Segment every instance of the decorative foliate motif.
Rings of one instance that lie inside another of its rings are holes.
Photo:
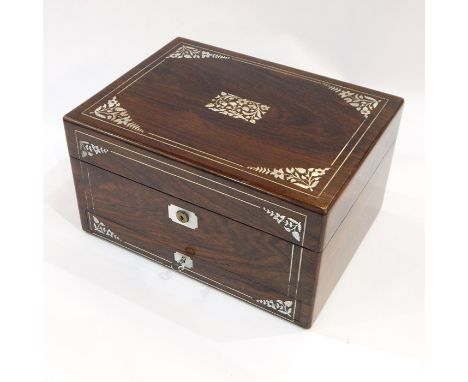
[[[100,221],[94,216],[92,216],[92,218],[93,230],[111,238],[115,240],[120,240],[119,236],[116,235],[111,229],[107,228],[105,224]]]
[[[94,110],[93,114],[100,118],[117,124],[122,125],[135,131],[141,132],[145,131],[140,127],[140,125],[133,121],[127,110],[122,106],[115,96]]]
[[[212,101],[204,106],[209,109],[234,118],[239,119],[255,124],[271,107],[255,102],[240,97],[226,92],[222,92],[211,100]]]
[[[95,155],[106,154],[110,151],[109,150],[100,146],[90,143],[86,141],[79,141],[80,153],[83,158],[88,156],[90,157]]]
[[[291,317],[292,311],[292,307],[293,303],[292,301],[272,300],[256,300],[256,302],[261,304],[276,311],[285,315]]]
[[[379,104],[381,101],[367,95],[358,93],[329,83],[323,82],[324,86],[338,94],[345,102],[352,106],[364,116],[366,119]]]
[[[219,59],[229,59],[229,57],[223,55],[200,50],[196,48],[185,45],[183,45],[174,52],[166,58],[175,58],[182,59],[180,58],[189,59],[193,58],[196,59],[212,58]]]
[[[301,231],[302,227],[300,222],[294,219],[287,217],[269,209],[263,207],[263,210],[279,224],[283,225],[284,229],[288,232],[290,232],[295,239],[300,243],[301,235]]]
[[[276,179],[285,180],[290,182],[294,184],[295,186],[312,191],[318,184],[321,178],[330,168],[284,168],[273,169],[262,167],[247,167],[248,169],[267,175],[274,177]]]

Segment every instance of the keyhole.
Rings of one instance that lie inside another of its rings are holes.
[[[187,213],[184,211],[180,210],[176,212],[176,216],[178,220],[182,223],[187,223],[189,221],[189,217]]]

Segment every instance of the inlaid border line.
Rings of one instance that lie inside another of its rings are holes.
[[[86,166],[86,162],[80,161],[80,168],[81,176],[83,183],[86,181],[84,174],[83,168],[83,164],[84,162]],[[75,136],[76,140],[77,152],[80,159],[81,157],[81,151],[79,147],[79,143],[76,134],[76,129],[75,132]],[[88,198],[87,193],[88,195],[86,188],[84,190],[86,205],[86,209],[89,210],[89,205]]]
[[[111,152],[115,154],[123,157],[136,162],[144,165],[161,171],[185,180],[189,182],[197,184],[203,187],[209,188],[209,187],[202,185],[184,178],[166,171],[137,160],[132,158],[127,157],[122,154],[117,153],[111,150]],[[288,296],[289,294],[289,280],[288,282]],[[220,284],[228,288],[231,288],[221,283]],[[268,236],[273,234],[267,232]],[[293,249],[294,248],[294,244],[289,243],[292,245]],[[225,194],[224,195],[232,197],[232,196]],[[246,203],[250,204],[252,204],[247,202],[243,201]],[[291,262],[291,266],[292,268],[292,260]],[[290,268],[290,274],[292,269]],[[259,208],[261,207],[255,206]],[[220,214],[215,213],[218,215]],[[300,268],[299,271],[297,272],[300,272]],[[303,237],[304,239],[304,234]],[[238,292],[241,293],[243,292]]]
[[[301,247],[300,256],[298,273],[297,280],[295,295],[294,307],[293,314],[293,318],[294,320],[296,308],[297,296],[299,286],[301,270],[302,262],[303,247]]]
[[[116,94],[119,94],[125,90],[129,87],[134,83],[144,76],[148,73],[152,71],[158,66],[165,62],[166,60],[164,57],[161,62],[158,63],[151,68],[144,74],[133,81],[123,88],[119,90]]]
[[[185,271],[189,271],[201,277],[203,277],[210,281],[214,282],[224,287],[232,290],[238,293],[246,296],[252,299],[252,297],[236,289],[217,281],[198,273],[191,270],[185,269]],[[172,267],[172,261],[169,260],[150,251],[141,248],[133,244],[126,241],[123,241],[125,244],[147,253],[158,258],[171,264],[171,269],[175,271]],[[97,236],[104,238],[110,242],[118,244],[118,242],[110,240],[103,235],[96,231],[92,230]],[[88,211],[87,216],[91,225],[91,215],[96,216],[95,214]],[[138,253],[144,256],[144,255],[134,250],[133,251]],[[152,259],[151,257],[145,256],[147,258]],[[180,272],[183,273],[185,272]]]
[[[152,168],[159,170],[168,174],[182,179],[187,181],[201,186],[211,190],[233,198],[237,200],[242,201],[248,204],[254,205],[250,203],[234,197],[228,194],[223,193],[220,191],[213,189],[209,187],[195,182],[177,175],[158,168],[145,163],[110,150],[110,152],[123,157],[137,162]],[[91,135],[89,134],[83,133],[81,134],[87,135],[98,140],[100,140],[107,143],[135,153],[162,163],[167,164],[167,165],[198,176],[197,174],[194,174],[187,170],[181,169],[176,166],[168,164],[163,161],[158,160],[145,155],[115,144]],[[297,302],[297,289],[298,287],[301,268],[301,262],[300,260],[299,266],[298,273],[298,279],[296,287],[296,295],[294,303],[294,310]],[[307,220],[307,216],[300,213],[296,211],[292,211],[304,216],[304,231],[302,237],[302,245],[303,245],[305,237],[306,224]],[[292,258],[291,260],[288,284],[288,297],[289,295],[289,286],[290,278],[292,270]],[[81,133],[82,132],[75,130],[75,137],[78,141],[77,133]],[[300,259],[302,261],[302,255],[303,247],[301,247],[301,255]],[[296,244],[292,244],[292,252],[294,249],[294,245]],[[89,179],[89,171],[87,167],[88,174],[88,181]],[[223,186],[223,184],[213,181],[213,182],[217,183]],[[93,203],[93,214],[94,212],[94,201]],[[245,193],[255,198],[255,196]],[[89,215],[88,216],[89,223],[90,222]],[[226,286],[225,285],[220,283],[220,285]],[[208,180],[208,178],[201,177]],[[81,157],[79,151],[79,155],[81,159]],[[241,193],[242,191],[237,190]],[[274,203],[269,202],[273,205]],[[268,234],[272,235],[269,232]],[[153,254],[150,251],[149,253]],[[224,185],[226,187],[230,187]],[[269,201],[263,200],[267,202]],[[282,206],[276,205],[280,207]],[[259,208],[259,206],[255,206]],[[237,189],[232,188],[235,190]],[[293,318],[294,320],[294,313]],[[85,162],[87,166],[87,163]],[[90,185],[91,188],[91,182]]]
[[[337,160],[341,155],[343,151],[344,151],[351,141],[367,120],[365,118],[361,123],[357,129],[352,135],[351,137],[345,145],[338,154],[330,165],[330,167],[334,167],[333,166]],[[322,191],[326,188],[324,187]]]
[[[85,180],[85,178],[83,168],[83,161],[79,161],[80,165],[80,170],[81,176],[83,183]],[[86,210],[89,210],[89,204],[86,189],[84,189],[84,192],[86,204]]]
[[[119,135],[106,131],[82,121],[80,121],[78,126],[75,130],[75,136],[78,129],[88,129],[97,133],[122,141],[131,145],[134,145],[134,141],[130,139],[123,136]],[[237,179],[225,174],[221,176],[228,181],[231,181],[235,183],[239,183],[238,179]],[[142,147],[136,146],[140,148],[145,151],[150,151],[144,146]],[[80,133],[87,135],[83,131],[79,130]],[[219,182],[215,182],[227,187],[229,187]],[[108,142],[99,138],[95,138],[106,142]],[[248,194],[248,193],[242,191],[238,191],[240,192]],[[98,120],[105,123],[107,121]],[[156,153],[155,155],[161,156],[160,154]],[[213,180],[205,178],[213,182]],[[148,136],[147,138],[154,139]],[[196,175],[200,177],[201,175],[193,174]],[[193,165],[188,167],[194,167]],[[90,118],[91,116],[86,115]],[[256,197],[260,200],[261,198]],[[80,159],[82,157],[79,155]],[[288,209],[285,207],[282,208]],[[140,153],[140,155],[144,155]],[[152,159],[154,158],[148,157]],[[166,142],[161,142],[164,143]],[[184,150],[187,151],[189,150]],[[186,171],[188,170],[183,170]]]
[[[91,212],[87,210],[85,211],[86,213],[86,220],[87,220],[90,231],[91,234],[92,232],[93,234],[94,230],[92,226],[92,223],[89,215]]]
[[[119,127],[125,130],[130,131],[136,134],[151,138],[144,134],[138,133],[133,130],[123,127],[95,117],[85,113],[87,111],[93,107],[112,94],[116,90],[118,89],[141,72],[156,62],[173,49],[177,48],[184,43],[179,43],[165,52],[165,53],[154,60],[141,69],[121,84],[119,85],[82,112],[80,113],[82,114],[95,119],[102,122],[105,122],[115,127]],[[167,138],[158,135],[150,132],[147,134],[153,135],[161,139],[167,140],[177,144],[205,154],[222,160],[233,164],[237,166],[244,167],[244,166],[228,160],[195,148]],[[133,81],[123,89],[119,90],[116,94],[120,94],[123,90],[127,89],[130,85],[139,80],[148,73],[161,64],[167,59],[163,58],[161,62],[151,68],[144,74]],[[192,151],[184,150],[190,153],[194,154]],[[181,149],[178,146],[172,146],[179,149]],[[156,140],[162,143],[166,143],[158,140]],[[204,158],[209,159],[209,158],[202,156]],[[225,164],[220,162],[219,162],[221,164]]]
[[[226,163],[221,162],[194,152],[189,150],[184,149],[175,145],[168,143],[147,135],[132,131],[132,133],[140,135],[146,137],[146,138],[155,140],[162,143],[176,148],[180,150],[188,152],[194,155],[196,155],[209,160],[213,162],[219,163],[227,167],[233,168],[244,173],[255,176],[256,177],[278,185],[280,186],[294,191],[308,196],[309,197],[318,198],[318,195],[314,195],[310,193],[303,191],[297,189],[292,187],[268,178],[266,178],[256,173],[247,171],[241,168],[232,166]],[[90,118],[92,118],[104,123],[106,123],[116,127],[120,127],[109,122],[95,117],[90,115],[86,115]],[[246,166],[238,165],[244,168]]]
[[[252,65],[259,66],[275,71],[285,74],[298,77],[312,82],[321,83],[323,82],[332,84],[338,86],[340,86],[346,89],[363,94],[376,97],[384,100],[388,100],[387,98],[370,93],[359,90],[341,85],[328,81],[297,73],[284,69],[277,68],[273,66],[266,64],[259,63],[254,61],[239,57],[230,55],[227,53],[222,53],[213,49],[203,48],[197,45],[190,43],[185,43],[185,45],[191,46],[200,49],[211,50],[209,51],[228,56],[233,60],[244,62]]]
[[[158,57],[154,60],[149,63],[144,67],[139,70],[119,85],[117,86],[100,98],[94,103],[83,111],[82,114],[93,107],[104,99],[106,98],[129,81],[136,76],[141,72],[147,68],[147,67],[152,65],[160,59],[166,54],[170,52],[174,47],[178,47],[178,46],[183,43],[180,43],[175,46],[170,48],[163,54]],[[142,77],[139,77],[137,80]]]
[[[93,213],[95,212],[95,207],[93,195],[92,190],[91,180],[90,177],[88,165],[86,163],[86,169],[88,178],[89,190],[91,198]]]
[[[321,194],[325,191],[326,187],[330,182],[328,182],[318,195],[314,195],[310,193],[303,191],[297,189],[269,178],[264,177],[256,173],[244,170],[245,166],[238,164],[236,165],[241,167],[235,167],[223,162],[221,162],[197,153],[190,150],[185,149],[173,144],[155,138],[148,135],[133,131],[125,128],[124,130],[130,131],[135,134],[140,135],[149,139],[155,140],[159,142],[183,151],[189,152],[190,154],[195,155],[234,169],[267,181],[276,184],[280,186],[305,195],[309,197],[319,198]],[[122,128],[121,126],[115,125],[109,122],[95,117],[91,115],[85,114],[88,117],[96,120],[103,123],[106,123],[112,126]],[[351,155],[353,151],[350,151],[348,155],[339,167],[340,169],[348,157]],[[378,114],[382,111],[386,104],[385,103],[381,110],[380,110]],[[365,134],[365,132],[360,138],[358,142],[362,139]],[[338,170],[335,170],[332,179],[336,174]],[[375,118],[369,126],[370,127],[375,120]],[[353,136],[357,133],[357,129],[353,135]],[[345,146],[351,142],[349,140]],[[105,134],[110,134],[106,132],[102,132]],[[175,143],[179,144],[174,141],[170,141]],[[216,158],[223,159],[218,157]]]
[[[186,149],[180,147],[174,144],[169,143],[145,134],[128,129],[118,125],[116,125],[108,121],[86,114],[87,117],[91,118],[96,120],[110,125],[116,127],[122,128],[135,134],[140,135],[146,138],[151,139],[183,151],[188,152],[192,154],[209,160],[229,167],[237,169],[241,171],[246,172],[237,167],[231,166],[225,163],[208,157]],[[245,168],[245,166],[238,164],[235,165]],[[170,142],[176,143],[180,145],[178,142],[172,141]],[[214,156],[219,159],[225,160],[221,158]],[[184,145],[184,146],[189,147],[193,149],[192,147]],[[212,155],[204,152],[203,153],[210,155]],[[268,180],[270,179],[264,178],[262,178]],[[261,178],[261,176],[257,176]],[[277,183],[281,185],[283,184]],[[226,161],[229,162],[231,161]]]
[[[189,171],[148,156],[126,148],[105,140],[86,133],[84,133],[75,129],[75,138],[78,144],[77,132],[107,143],[142,156],[164,164],[169,166],[213,182],[232,189],[250,196],[252,197],[291,211],[303,216],[304,218],[303,225],[304,223],[304,228],[301,245],[303,246],[305,238],[307,218],[307,215],[298,212],[257,197],[248,193],[209,179]],[[221,192],[221,191],[213,189],[209,187],[179,176],[137,160],[115,152],[111,150],[112,153],[116,154],[128,159],[159,170],[168,174],[201,186],[224,195],[254,206],[260,208],[260,207],[243,200]],[[299,284],[299,280],[301,268],[302,253],[303,247],[301,247],[301,254],[298,272],[298,279],[296,287],[296,295],[294,303],[294,312],[297,304],[297,289]],[[290,271],[290,275],[292,271],[292,260],[291,258]],[[288,297],[290,286],[288,280]],[[78,154],[81,159],[80,150]],[[293,247],[292,252],[294,249],[294,244],[292,244]],[[294,318],[294,313],[293,314],[293,320]]]
[[[284,209],[295,213],[304,217],[303,224],[303,229],[301,245],[302,247],[304,244],[306,229],[307,219],[307,215],[301,213],[297,211],[293,210],[287,208],[269,201],[250,194],[246,192],[237,189],[223,184],[197,174],[162,161],[126,148],[105,140],[86,133],[84,133],[75,129],[75,138],[78,143],[78,138],[77,133],[79,133],[104,142],[110,145],[113,145],[122,149],[129,151],[147,158],[166,165],[180,170],[193,175],[212,182],[236,191],[250,196],[253,198],[258,199]],[[168,174],[198,185],[205,188],[209,189],[213,191],[240,201],[253,206],[260,208],[259,206],[253,204],[241,199],[199,183],[190,180],[183,177],[150,165],[128,157],[111,150],[111,154],[112,153],[137,162],[147,166],[152,167]],[[79,157],[81,158],[80,152],[78,152]]]
[[[292,76],[295,76],[305,80],[320,84],[326,83],[341,87],[359,93],[375,97],[386,101],[370,123],[368,127],[361,136],[358,141],[353,147],[350,152],[346,157],[330,179],[325,185],[319,194],[316,198],[320,197],[320,196],[345,162],[363,137],[377,118],[380,113],[386,106],[389,100],[388,98],[387,98],[345,86],[337,84],[333,82],[316,79],[312,77],[303,75],[268,65],[241,58],[224,53],[222,53],[228,56],[232,59],[238,61],[265,68],[270,70],[275,71]],[[366,121],[366,119],[364,119],[341,150],[330,165],[331,168],[336,161]],[[196,45],[185,44],[200,49],[206,49]],[[222,52],[214,50],[210,50],[219,54]],[[272,180],[260,177],[267,180]],[[313,196],[313,195],[305,193],[308,195]]]
[[[342,85],[337,84],[333,82],[322,80],[317,79],[313,77],[300,74],[292,72],[287,70],[274,67],[266,64],[262,64],[257,62],[234,56],[230,56],[226,53],[222,53],[215,50],[210,50],[219,54],[224,54],[229,56],[233,60],[242,62],[257,66],[282,73],[291,76],[295,76],[305,80],[319,84],[325,83],[341,87],[345,89],[351,90],[357,93],[365,94],[371,96],[376,97],[382,100],[389,101],[387,98],[370,93],[369,93]],[[338,154],[330,165],[333,166],[336,161],[366,121],[368,120],[364,119]],[[384,108],[386,104],[385,104],[374,118],[371,123],[372,124],[377,117],[380,112]],[[193,45],[185,44],[200,49],[206,49],[197,45]],[[266,178],[261,177],[262,179],[271,180]],[[322,192],[324,191],[326,187],[322,188]],[[363,135],[368,131],[366,130]],[[276,183],[282,185],[284,184]],[[292,189],[298,191],[300,190]]]
[[[126,241],[122,241],[126,244],[138,249],[139,251],[130,248],[122,244],[107,238],[103,235],[93,230],[91,233],[112,243],[119,245],[151,260],[154,260],[160,264],[165,265],[156,260],[139,252],[140,251],[143,251],[149,254],[167,262],[172,265],[172,262],[152,252],[143,249]],[[214,280],[201,274],[191,270],[185,268],[185,272],[178,272],[186,274],[186,270],[187,271],[191,272],[198,276],[205,278],[210,281],[218,284],[224,287],[232,290],[238,293],[253,299],[251,296],[244,293],[234,288],[228,286],[220,282]],[[88,211],[87,216],[91,228],[91,221],[90,216],[95,214]],[[172,266],[168,266],[174,271],[175,271]],[[223,289],[217,288],[223,291]]]
[[[180,273],[189,272],[190,272],[196,275],[204,278],[208,280],[217,284],[219,284],[234,291],[252,299],[253,299],[251,296],[244,293],[234,288],[228,286],[222,283],[205,276],[190,269],[185,268],[183,272]]]
[[[209,286],[219,290],[232,296],[242,300],[250,304],[267,312],[275,315],[281,318],[290,322],[296,322],[292,319],[289,319],[284,316],[278,314],[271,310],[266,309],[264,308],[260,305],[258,305],[253,302],[243,298],[243,297],[233,294],[212,284],[206,282],[189,274],[190,273],[184,273],[185,275],[203,283],[204,283]]]
[[[155,262],[159,264],[167,267],[170,269],[172,269],[170,265],[167,265],[154,258],[148,256],[144,254],[121,243],[116,242],[109,239],[103,236],[102,234],[96,233],[93,231],[91,234],[101,239],[103,239],[113,244],[117,245],[126,249],[139,255]]]
[[[108,124],[112,126],[122,128],[135,134],[140,135],[148,139],[150,139],[189,153],[220,164],[232,168],[234,168],[240,171],[245,172],[249,174],[255,174],[243,170],[240,168],[245,168],[245,166],[238,164],[235,165],[239,167],[232,166],[225,163],[208,157],[204,155],[199,154],[191,150],[188,150],[178,146],[181,145],[177,142],[169,140],[171,142],[175,143],[177,144],[172,144],[153,137],[149,135],[137,132],[112,123],[108,121],[86,114],[87,117],[94,119],[100,122]],[[266,180],[271,181],[270,179],[266,178],[256,175],[257,177],[262,178]],[[213,155],[213,157],[227,161],[222,158],[217,157]],[[283,186],[283,184],[272,181],[272,182]],[[203,154],[212,155],[207,153],[206,153],[200,150]],[[184,145],[184,146],[189,147],[193,149],[192,147]],[[234,162],[226,161],[232,163]],[[292,188],[290,189],[297,190]],[[304,192],[303,193],[310,195]],[[298,190],[296,191],[302,192]]]
[[[386,106],[388,102],[388,99],[379,111],[376,116],[366,129],[364,132],[355,144],[344,160],[338,168],[333,174],[331,178],[328,181],[325,186],[322,190],[318,195],[319,198],[325,189],[335,176],[351,154],[370,128],[376,119],[379,114],[383,111]]]
[[[290,290],[290,285],[292,270],[293,261],[294,255],[294,250],[295,246],[293,243],[291,251],[290,268],[289,273],[288,286],[287,295],[289,298]]]
[[[251,197],[281,208],[288,211],[293,212],[303,217],[304,217],[303,224],[304,222],[304,233],[306,227],[307,215],[267,200],[230,186],[224,184],[208,178],[163,161],[152,157],[127,148],[95,136],[75,129],[75,139],[78,141],[77,133],[81,134],[95,139],[106,143],[141,156],[165,165],[190,174],[208,181],[249,196]],[[200,184],[202,186],[211,190],[233,198],[248,204],[251,204],[256,207],[260,207],[241,199],[240,199],[207,186]],[[190,180],[183,177],[179,176],[180,178],[185,180],[190,181]],[[176,175],[169,172],[167,173],[171,175],[176,176]],[[304,241],[304,236],[303,234],[302,246]],[[80,152],[78,152],[79,157],[81,158]],[[117,152],[110,151],[115,154]],[[191,181],[196,184],[198,183]],[[129,157],[123,156],[127,158]]]
[[[243,165],[236,163],[209,153],[203,151],[184,144],[172,140],[150,132],[148,132],[148,134],[171,142],[182,146],[187,147],[199,152],[209,155],[222,160],[233,164],[237,166],[244,167]]]
[[[253,306],[263,310],[271,314],[273,314],[281,318],[290,322],[294,322],[294,320],[289,319],[270,310],[268,310],[259,305],[240,296],[236,295],[209,283],[205,281],[195,277],[187,273],[182,273],[186,276],[203,283],[209,286],[219,290],[232,296],[248,303]],[[173,270],[173,268],[169,265],[167,265],[134,249],[128,247],[120,243],[110,240],[99,234],[92,232],[90,233],[95,236],[105,240],[113,244],[117,245],[137,254],[146,258],[156,263]],[[183,272],[178,272],[176,273],[180,274]]]
[[[90,106],[83,111],[87,111],[98,103],[131,80],[140,73],[163,57],[162,61],[152,68],[147,70],[147,72],[143,74],[132,82],[132,84],[143,77],[161,63],[167,60],[165,56],[169,53],[178,49],[181,45],[185,45],[199,49],[205,50],[227,56],[234,60],[261,67],[274,71],[293,76],[316,83],[320,83],[324,82],[339,86],[349,90],[379,98],[385,100],[389,100],[386,98],[378,95],[331,82],[326,80],[315,78],[309,74],[310,75],[301,74],[285,69],[278,68],[267,64],[260,63],[250,60],[232,55],[225,52],[221,52],[213,49],[199,46],[192,43],[184,42],[180,42],[167,50],[127,79]],[[119,93],[128,87],[128,86],[118,92]]]
[[[169,260],[164,258],[164,257],[157,255],[154,253],[141,248],[137,246],[126,241],[124,241],[124,243],[138,249],[139,250],[150,254],[172,264],[173,263]]]
[[[232,196],[221,192],[221,191],[214,190],[206,186],[188,179],[184,178],[179,175],[174,174],[170,172],[151,165],[126,156],[120,153],[114,151],[110,151],[114,154],[125,158],[143,165],[160,171],[178,178],[186,180],[186,181],[214,191],[226,196],[243,202],[257,208],[261,208],[261,207],[251,203],[244,201],[243,200]]]
[[[371,95],[380,99],[387,101],[373,120],[369,126],[374,122],[376,118],[383,109],[389,100],[384,97],[358,90],[345,86],[317,79],[282,69],[277,68],[264,64],[260,64],[249,60],[228,55],[231,59],[268,69],[274,71],[293,76],[316,83],[328,83],[364,94]],[[88,110],[94,106],[103,99],[114,92],[120,87],[124,85],[135,76],[168,53],[177,48],[182,44],[200,49],[203,49],[220,54],[222,54],[218,51],[206,48],[202,48],[196,45],[192,45],[189,43],[180,42],[168,50],[129,78],[95,103],[80,113],[82,114],[102,122],[107,122],[85,113]],[[330,182],[328,182],[317,196],[309,193],[304,192],[250,172],[244,171],[243,172],[277,184],[295,191],[317,198],[322,194]],[[362,126],[364,121],[363,121],[356,130],[348,141],[335,158],[331,165],[332,166]],[[139,80],[156,67],[166,60],[165,57],[162,61],[152,68],[148,70],[143,74],[117,93],[118,94],[135,82]],[[354,147],[345,159],[334,173],[331,179],[333,179],[336,174],[345,162],[354,149]],[[186,150],[183,150],[212,161],[214,160],[210,158],[202,156],[193,152]],[[131,130],[124,129],[143,136],[152,139],[148,135],[135,132]],[[123,127],[108,122],[111,126],[123,128]],[[218,158],[231,163],[234,163],[223,158],[217,157]],[[185,145],[183,146],[196,150],[195,148]],[[155,139],[161,143],[168,144],[168,143]],[[204,152],[206,154],[215,157],[215,155]],[[182,150],[180,147],[170,145],[176,148]],[[182,145],[179,142],[173,141],[172,142]],[[218,163],[225,165],[225,163],[219,162]],[[238,166],[245,167],[245,166],[238,164]],[[363,135],[367,132],[367,128]]]

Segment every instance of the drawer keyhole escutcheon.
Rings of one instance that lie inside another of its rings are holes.
[[[176,263],[178,266],[178,270],[191,269],[193,268],[193,261],[190,257],[179,252],[175,252],[174,255],[174,259]]]
[[[198,229],[198,219],[197,215],[193,212],[183,208],[177,206],[172,204],[168,205],[168,217],[175,223],[182,225],[191,229]]]

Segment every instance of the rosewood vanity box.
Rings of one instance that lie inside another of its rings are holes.
[[[317,316],[359,245],[380,208],[396,138],[403,100],[398,97],[181,38],[177,38],[65,116],[64,122],[82,226],[84,230],[307,329]]]

